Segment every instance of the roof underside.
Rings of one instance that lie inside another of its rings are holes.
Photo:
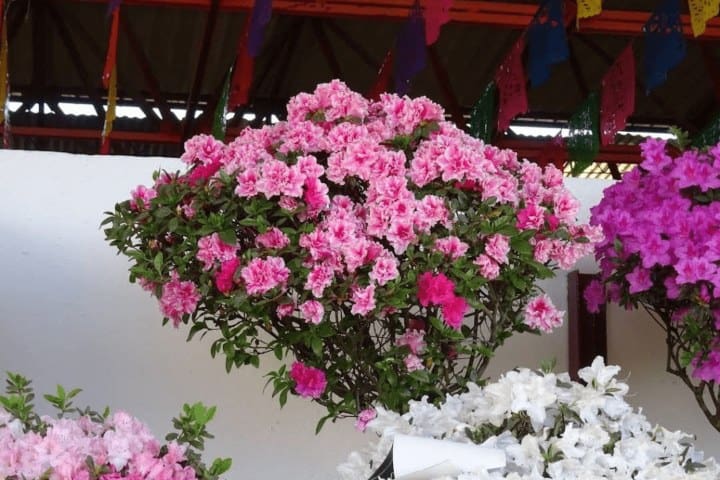
[[[173,6],[172,2],[155,2],[127,1],[122,4],[118,56],[118,90],[121,104],[139,105],[149,114],[153,107],[165,106],[184,108],[192,106],[195,86],[198,110],[212,110],[227,72],[235,58],[237,42],[248,12],[219,8],[206,50],[202,47],[212,8]],[[102,129],[102,116],[75,118],[46,110],[37,114],[23,112],[39,102],[52,106],[63,101],[89,102],[102,109],[106,93],[100,82],[108,39],[109,23],[104,2],[56,0],[37,1],[15,0],[9,6],[10,78],[13,99],[24,103],[20,111],[11,115],[12,127],[36,126],[98,130]],[[249,104],[238,111],[234,126],[240,126],[240,114],[246,111],[260,112],[259,120],[271,113],[281,115],[287,99],[300,91],[312,90],[317,83],[340,78],[356,91],[365,92],[374,84],[380,64],[395,40],[401,25],[401,18],[291,15],[275,9],[254,72]],[[529,89],[530,111],[526,119],[547,121],[566,120],[590,92],[599,90],[601,79],[611,63],[633,38],[638,74],[636,109],[630,123],[643,126],[676,125],[695,133],[716,113],[716,69],[720,69],[720,59],[715,39],[689,40],[686,60],[671,72],[667,82],[648,96],[642,84],[644,44],[641,36],[599,33],[582,29],[578,31],[574,26],[569,29],[570,61],[554,66],[550,80],[539,88]],[[434,67],[432,61],[412,83],[411,96],[425,95],[445,106],[447,110],[466,113],[474,104],[522,29],[505,26],[452,22],[443,27],[439,40],[428,53],[438,60]],[[208,126],[207,115],[195,121],[191,129],[172,119],[151,116],[141,121],[118,120],[115,128],[148,132],[177,132],[178,139]],[[97,139],[77,139],[60,144],[62,150],[97,152]],[[12,139],[15,147],[46,148],[50,141],[28,135]],[[148,149],[148,153],[177,154],[179,142],[165,142],[163,147]],[[634,0],[631,8],[648,13],[657,2],[654,0]],[[604,9],[628,10],[627,0],[605,0]],[[494,2],[505,5],[523,4],[534,10],[535,0]],[[125,142],[113,142],[113,151],[128,151]],[[350,4],[361,7],[384,2],[357,1]],[[198,75],[199,58],[206,57],[205,68]],[[211,6],[211,0],[198,0],[190,4]],[[134,147],[132,153],[142,153],[143,149]]]

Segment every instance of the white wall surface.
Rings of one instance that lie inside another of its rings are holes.
[[[149,183],[152,171],[160,166],[174,171],[181,164],[174,159],[90,156],[18,151],[0,151],[0,264],[4,268],[0,280],[0,370],[18,371],[34,379],[39,392],[51,391],[57,383],[85,388],[79,403],[125,409],[146,421],[160,437],[170,429],[170,418],[178,412],[183,402],[199,401],[218,406],[218,415],[210,430],[217,436],[208,446],[209,455],[230,456],[235,460],[229,479],[261,477],[305,480],[334,478],[334,468],[353,450],[371,439],[355,432],[350,421],[327,425],[317,437],[312,432],[323,410],[293,396],[282,411],[269,392],[262,393],[263,371],[250,367],[225,374],[223,361],[209,358],[209,342],[184,342],[186,332],[162,326],[155,301],[127,279],[127,262],[105,243],[99,225],[105,212],[139,183]],[[707,425],[689,394],[678,381],[663,372],[663,342],[659,331],[644,315],[611,309],[609,323],[609,361],[622,365],[635,395],[631,401],[644,408],[652,421],[698,434],[701,447],[720,458],[720,435]],[[489,371],[493,375],[518,365],[537,367],[542,360],[557,357],[559,369],[567,369],[567,332],[564,327],[551,335],[540,337],[528,335],[512,338],[498,354]],[[584,211],[599,200],[605,182],[570,180],[570,187],[583,203]],[[543,285],[559,307],[566,306],[565,277]],[[591,271],[595,264],[586,260],[580,270]]]

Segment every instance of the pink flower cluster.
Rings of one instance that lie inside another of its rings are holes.
[[[130,479],[135,480],[194,480],[198,477],[192,467],[185,466],[185,448],[174,442],[168,444],[165,452],[161,455],[161,446],[145,425],[124,412],[117,412],[104,424],[95,423],[86,417],[72,420],[44,418],[49,426],[44,436],[33,432],[24,432],[18,420],[14,420],[0,407],[0,478],[26,478],[30,479],[45,478],[49,480],[89,480],[93,477],[85,460],[90,457],[96,466],[105,466],[111,472],[101,475],[100,480]]]
[[[324,372],[317,368],[308,366],[297,361],[292,364],[289,375],[295,384],[295,390],[300,396],[310,398],[320,398],[324,392],[327,385],[326,377]]]
[[[160,307],[163,315],[172,320],[174,326],[177,327],[185,314],[192,314],[196,309],[198,303],[201,297],[196,285],[191,281],[181,281],[177,272],[173,272],[169,281],[163,285],[160,301]]]
[[[379,348],[378,356],[402,354],[408,372],[428,367],[421,356],[451,351],[414,327],[402,332],[403,320],[420,305],[424,315],[437,315],[449,327],[460,332],[470,303],[481,300],[479,289],[491,282],[499,285],[527,265],[570,268],[576,260],[592,251],[593,242],[600,238],[600,228],[574,224],[579,205],[563,185],[562,172],[551,166],[543,169],[512,152],[487,145],[446,121],[442,108],[426,98],[409,98],[385,93],[376,101],[367,100],[340,81],[333,81],[290,99],[287,120],[258,129],[246,128],[228,145],[203,134],[187,141],[182,158],[189,170],[178,176],[161,175],[152,189],[137,189],[134,208],[156,193],[173,184],[182,195],[169,207],[184,230],[174,230],[161,237],[152,232],[152,250],[160,243],[165,253],[163,273],[180,270],[162,285],[161,310],[176,326],[187,314],[201,315],[206,307],[214,315],[231,315],[233,302],[253,302],[251,310],[272,325],[292,325],[332,336],[336,318],[393,331],[384,338],[397,338],[396,348]],[[322,371],[297,361],[289,372],[298,394],[316,399],[325,391],[327,379]],[[555,325],[557,318],[536,305],[529,317],[537,329]],[[293,345],[279,330],[276,341],[297,355]],[[333,365],[332,359],[298,358],[310,364]],[[335,337],[322,336],[322,342],[336,341]],[[322,349],[323,355],[333,355],[334,349]],[[203,304],[199,292],[210,297]],[[237,242],[222,241],[234,236]]]
[[[549,333],[554,329],[562,325],[565,313],[556,309],[551,300],[545,293],[532,299],[528,303],[524,311],[524,320],[525,324],[532,328],[537,329],[544,332]]]
[[[434,306],[439,306],[441,309],[443,320],[448,326],[457,330],[461,327],[468,306],[465,299],[455,294],[455,283],[442,273],[435,275],[429,272],[425,272],[418,277],[418,300],[423,307]]]
[[[400,347],[407,347],[410,352],[404,359],[404,363],[408,371],[411,372],[415,370],[419,370],[425,368],[420,357],[426,346],[424,339],[424,330],[409,329],[397,339],[395,344]]]
[[[691,305],[706,310],[709,318],[712,310],[720,308],[720,202],[716,194],[720,186],[720,147],[711,148],[705,153],[695,150],[687,150],[674,159],[667,153],[665,141],[649,139],[642,146],[643,161],[639,167],[626,174],[621,181],[606,189],[602,201],[593,209],[591,222],[604,230],[606,238],[596,246],[596,255],[601,267],[601,274],[605,289],[599,283],[593,284],[585,296],[592,310],[597,310],[606,295],[611,300],[628,306],[638,301],[642,302],[659,295],[681,312]],[[720,377],[720,364],[717,360],[720,350],[715,341],[705,362],[696,363],[695,376],[702,379]],[[714,337],[720,337],[720,330],[710,322],[708,328],[714,328]]]

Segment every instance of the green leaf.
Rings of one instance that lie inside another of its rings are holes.
[[[230,245],[236,245],[238,241],[236,234],[233,230],[224,230],[220,232],[219,231],[219,236],[222,241]]]
[[[161,251],[155,255],[153,262],[153,264],[158,273],[162,273],[163,262],[164,260],[163,252]]]
[[[219,458],[214,460],[209,470],[210,475],[219,476],[226,472],[231,468],[232,464],[232,459],[228,458],[221,459]]]

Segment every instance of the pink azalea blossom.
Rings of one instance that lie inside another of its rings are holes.
[[[517,228],[521,230],[536,229],[540,229],[544,223],[545,219],[545,210],[537,204],[530,204],[518,212],[517,217]]]
[[[375,295],[375,286],[371,284],[363,288],[358,287],[354,288],[351,299],[353,303],[351,310],[352,314],[366,315],[375,309],[376,304]]]
[[[295,305],[291,303],[284,303],[286,304],[281,304],[276,307],[276,313],[278,318],[284,318],[289,316],[293,313],[295,309]]]
[[[315,325],[319,324],[323,320],[324,314],[324,309],[323,305],[319,302],[314,300],[309,300],[302,303],[298,306],[303,319],[310,323]]]
[[[436,240],[433,248],[454,260],[460,258],[467,252],[469,245],[455,236],[451,236],[442,238]]]
[[[588,285],[584,291],[583,296],[586,302],[588,311],[591,313],[597,313],[600,311],[600,307],[605,304],[605,296],[604,289],[601,282],[595,278]]]
[[[300,362],[296,361],[292,365],[289,373],[290,377],[295,383],[295,391],[301,396],[307,398],[320,398],[326,389],[327,383],[326,377],[324,372],[318,368],[307,366]]]
[[[321,298],[325,289],[326,288],[331,285],[334,278],[334,274],[333,269],[325,265],[317,265],[309,273],[304,288],[311,291],[316,298]]]
[[[538,329],[549,334],[553,329],[562,325],[565,312],[557,310],[548,296],[544,294],[531,299],[524,311],[524,323],[532,328]]]
[[[629,291],[631,294],[645,291],[650,289],[653,284],[649,271],[639,266],[625,276],[630,286]]]
[[[151,200],[157,197],[157,191],[153,188],[149,188],[140,184],[136,189],[131,191],[130,207],[134,210],[138,210],[142,208],[147,209],[150,205]]]
[[[468,304],[464,298],[457,296],[453,296],[443,302],[441,309],[442,317],[445,324],[458,331],[462,325],[464,318],[464,316],[468,308]]]
[[[425,335],[424,331],[412,329],[408,329],[401,336],[397,338],[396,343],[397,346],[404,346],[408,347],[411,353],[416,355],[421,354],[425,347],[424,335]]]
[[[421,358],[413,354],[408,354],[404,359],[404,363],[407,370],[411,372],[419,370],[423,370],[425,368],[422,362]]]
[[[239,258],[234,258],[223,262],[220,269],[215,273],[215,280],[216,286],[220,292],[227,294],[232,290],[235,284],[234,279],[234,275],[240,264]]]
[[[264,259],[258,258],[254,259],[245,267],[241,271],[241,276],[245,283],[246,290],[249,295],[261,295],[271,290],[276,287],[283,285],[287,282],[290,272],[282,258],[278,257],[268,257]]]
[[[693,377],[703,381],[709,382],[720,383],[720,350],[712,350],[705,358],[697,357],[692,362],[694,369],[692,373]]]
[[[175,271],[171,276],[171,280],[163,285],[162,292],[160,299],[160,307],[163,314],[173,322],[173,326],[178,327],[182,319],[183,315],[193,313],[196,309],[201,297],[195,284],[191,281],[181,281]]]
[[[508,262],[508,254],[510,250],[509,237],[499,234],[495,234],[488,237],[485,242],[485,253],[493,259],[499,264],[504,264]]]
[[[485,254],[481,254],[472,262],[478,266],[481,275],[489,280],[493,280],[499,277],[500,271],[500,267],[497,262]]]
[[[373,408],[368,408],[361,411],[358,415],[355,425],[355,429],[360,432],[364,432],[366,429],[368,424],[377,417],[377,411]]]
[[[257,236],[255,240],[256,245],[272,249],[281,249],[286,247],[290,242],[289,238],[280,230],[278,228],[272,227],[264,233]]]
[[[225,262],[236,257],[237,247],[226,243],[221,240],[218,232],[213,234],[200,238],[198,242],[198,251],[195,257],[202,262],[205,270],[210,270],[214,265],[216,261],[221,262]]]
[[[430,305],[441,305],[454,297],[454,290],[455,286],[453,282],[442,273],[434,275],[430,272],[425,272],[418,277],[418,290],[417,294],[421,305],[426,308]]]
[[[384,255],[386,256],[381,256],[376,259],[369,276],[371,280],[375,281],[378,285],[382,286],[395,279],[399,276],[398,261],[394,256]]]

